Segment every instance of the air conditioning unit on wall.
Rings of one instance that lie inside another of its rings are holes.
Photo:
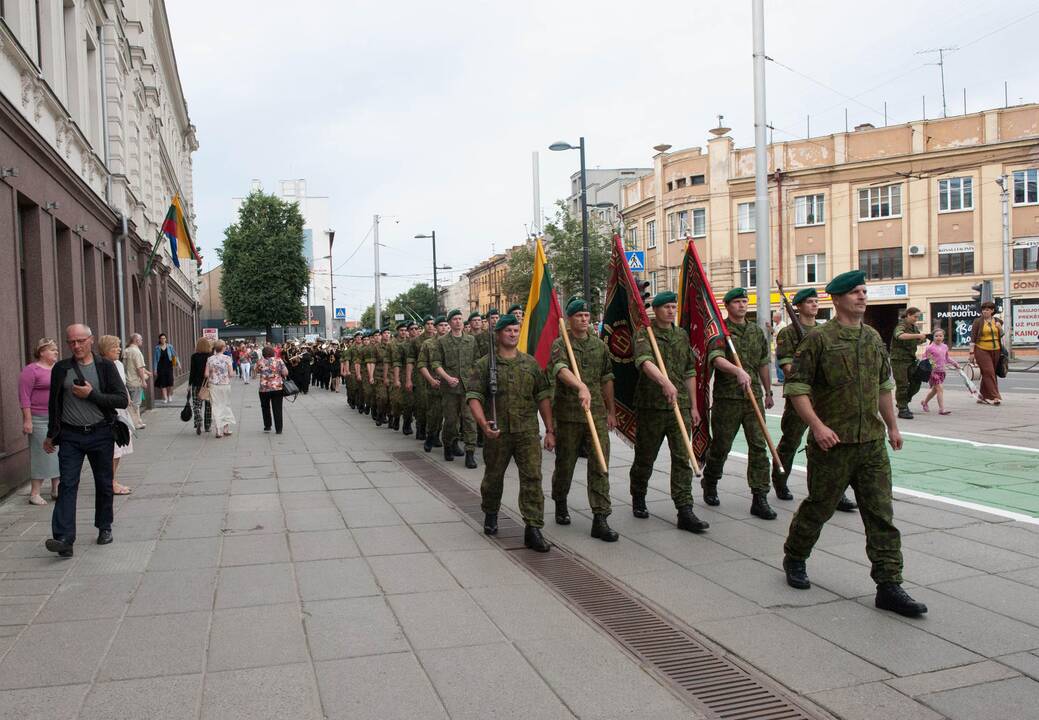
[[[913,244],[909,246],[909,255],[912,257],[920,257],[926,255],[926,247],[922,245]]]

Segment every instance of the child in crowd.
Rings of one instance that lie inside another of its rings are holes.
[[[922,408],[925,412],[929,412],[928,402],[933,398],[937,398],[940,416],[952,413],[944,408],[944,391],[943,386],[946,376],[946,367],[952,367],[958,369],[959,365],[949,357],[949,350],[944,341],[944,330],[939,328],[934,330],[931,343],[926,348],[924,357],[932,363],[932,370],[929,381],[930,391],[922,402]]]

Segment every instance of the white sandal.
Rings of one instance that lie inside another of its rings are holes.
[[[38,494],[30,494],[28,501],[31,504],[39,506],[43,506],[47,505],[47,501]]]

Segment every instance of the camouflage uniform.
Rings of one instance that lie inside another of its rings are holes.
[[[791,402],[785,402],[781,423],[782,436],[776,450],[784,467],[782,472],[775,466],[772,470],[773,482],[777,489],[786,487],[795,457],[808,426],[798,415]],[[791,323],[779,331],[776,341],[776,353],[777,363],[780,367],[793,363],[794,355],[798,345],[797,328]],[[818,326],[814,323],[810,326],[801,325],[806,335]]]
[[[633,497],[645,497],[657,454],[663,439],[667,438],[671,456],[671,470],[670,475],[671,495],[676,508],[693,504],[691,485],[693,475],[685,442],[671,405],[667,402],[659,385],[641,371],[636,386],[634,402],[637,418],[634,460],[630,472],[630,492]],[[691,425],[690,410],[691,404],[685,380],[696,376],[695,357],[685,329],[674,327],[664,329],[654,326],[654,331],[665,368],[657,368],[665,373],[678,391],[678,404],[688,431]],[[639,329],[635,343],[634,362],[640,369],[645,362],[656,362],[646,329]]]
[[[419,372],[418,359],[423,343],[435,336],[423,333],[410,340],[407,346],[407,353],[406,364],[411,364],[413,388],[412,392],[416,434],[424,435],[426,430],[429,396],[432,391],[428,384]]]
[[[855,492],[866,535],[866,552],[872,564],[871,577],[878,583],[901,583],[902,560],[900,535],[893,523],[891,466],[885,446],[885,427],[878,410],[880,394],[894,389],[889,360],[877,331],[865,324],[854,329],[832,320],[810,333],[797,349],[792,373],[787,379],[784,391],[785,398],[809,394],[815,412],[823,423],[839,435],[840,443],[824,452],[810,435],[807,452],[809,495],[800,505],[791,522],[784,550],[792,560],[806,561],[824,525],[832,515],[845,489],[850,485]]]
[[[375,364],[377,347],[375,341],[370,339],[368,344],[364,349],[361,359],[361,369],[364,382],[366,404],[370,410],[370,413],[374,415],[376,411],[376,384],[369,380],[367,365],[371,363]]]
[[[374,363],[374,382],[375,412],[378,418],[384,418],[388,413],[388,389],[384,377],[389,359],[389,347],[387,343],[381,342],[377,345],[373,345],[372,357],[369,361]]]
[[[403,415],[404,399],[403,387],[405,370],[402,357],[403,341],[394,338],[388,346],[387,356],[389,381],[388,393],[389,399],[389,412],[392,417],[396,418]],[[394,382],[394,368],[399,368],[399,375],[401,383],[399,388]]]
[[[486,513],[497,513],[500,507],[505,473],[510,460],[514,457],[519,475],[519,509],[526,525],[537,528],[544,527],[544,499],[541,467],[542,457],[538,418],[538,404],[549,397],[551,392],[546,376],[533,357],[521,352],[513,359],[497,357],[498,391],[495,397],[496,422],[501,434],[497,439],[486,438],[484,450],[485,471],[481,486],[482,510]],[[476,361],[466,381],[466,400],[478,400],[485,407],[485,414],[490,421],[489,404],[485,399],[488,392],[490,353]]]
[[[890,362],[896,386],[896,404],[898,411],[908,410],[912,398],[919,390],[922,383],[911,378],[909,374],[916,361],[916,348],[925,340],[901,339],[902,334],[916,334],[920,332],[914,324],[903,321],[895,328],[890,345]]]
[[[752,492],[757,494],[768,493],[770,486],[770,467],[767,446],[752,403],[739,385],[735,375],[715,371],[711,412],[711,440],[707,455],[701,484],[705,494],[715,492],[734,439],[741,426],[748,446],[747,482]],[[750,375],[752,390],[761,409],[763,394],[758,369],[769,364],[769,342],[764,332],[757,324],[748,322],[738,324],[725,319],[731,338],[744,369]],[[721,345],[708,352],[707,364],[710,368],[717,357],[727,358],[727,345]]]
[[[556,434],[555,465],[552,480],[552,499],[565,504],[570,488],[579,450],[585,441],[592,446],[586,415],[579,402],[577,391],[564,383],[558,376],[562,369],[572,370],[563,338],[559,337],[553,342],[549,364],[547,370],[556,381],[552,406]],[[606,408],[602,388],[603,384],[613,380],[612,362],[605,343],[590,333],[582,340],[571,335],[571,343],[582,381],[588,387],[591,397],[591,412],[604,455],[608,462],[610,450]],[[610,488],[608,471],[603,471],[593,453],[589,453],[587,464],[587,489],[590,506],[594,513],[608,516],[611,512]]]
[[[341,351],[340,359],[345,365],[347,369],[346,376],[344,383],[346,390],[348,404],[352,406],[356,404],[354,379],[353,374],[353,363],[352,358],[354,350],[354,342],[351,340],[349,344]]]
[[[476,359],[476,342],[471,335],[462,334],[459,338],[448,333],[437,340],[432,357],[431,373],[440,368],[453,377],[459,378],[460,382],[453,388],[445,381],[440,382],[443,396],[443,444],[448,447],[458,438],[461,427],[466,452],[474,452],[476,447],[475,423],[466,400],[465,382],[472,370]]]
[[[442,431],[443,417],[443,395],[441,390],[427,385],[427,396],[426,431],[427,438],[435,438]],[[422,343],[419,353],[416,367],[417,369],[426,368],[435,377],[432,368],[432,359],[437,343],[437,336],[433,336]]]

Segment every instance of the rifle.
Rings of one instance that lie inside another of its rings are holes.
[[[785,294],[782,282],[777,279],[777,287],[782,298],[783,304],[791,321],[794,326],[798,345],[803,340],[806,334],[803,326],[801,325],[793,307]]]
[[[498,381],[496,351],[496,332],[493,328],[490,333],[489,374],[489,380],[488,384],[491,403],[491,417],[488,422],[492,430],[497,430],[496,413],[496,397],[498,390]]]

